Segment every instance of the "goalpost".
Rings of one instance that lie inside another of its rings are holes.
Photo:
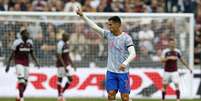
[[[20,37],[19,33],[21,29],[27,28],[30,33],[31,38],[34,40],[34,49],[38,58],[43,67],[54,66],[55,60],[55,46],[57,41],[61,38],[61,34],[65,32],[71,34],[70,45],[71,52],[71,56],[77,67],[106,67],[107,53],[107,41],[102,39],[96,35],[94,31],[87,26],[81,18],[74,13],[60,12],[54,13],[56,12],[0,12],[0,43],[2,43],[1,50],[0,57],[3,57],[5,61],[10,53],[10,47],[14,39]],[[188,62],[190,68],[194,68],[194,14],[160,13],[146,13],[142,14],[136,13],[87,13],[85,14],[94,21],[100,26],[105,29],[107,29],[107,19],[112,16],[119,16],[122,20],[122,27],[123,31],[127,32],[133,39],[137,52],[137,57],[130,65],[131,69],[136,68],[131,71],[138,69],[141,70],[151,69],[151,71],[156,69],[162,77],[162,69],[159,59],[161,52],[167,45],[167,39],[170,35],[176,37],[177,41],[177,47],[181,50],[184,57]],[[143,95],[137,95],[141,92],[135,91],[134,96],[145,97],[149,97],[160,98],[160,91],[156,92],[151,88],[146,91],[141,93]],[[184,94],[187,99],[194,96],[188,94],[193,94],[192,79],[186,70],[182,70],[181,72],[188,75],[189,79],[182,77],[182,83],[187,82],[184,80],[191,80],[189,85],[189,89],[190,93]],[[181,69],[184,69],[184,66],[180,65]],[[145,85],[144,91],[146,87]]]

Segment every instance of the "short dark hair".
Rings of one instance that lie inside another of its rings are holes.
[[[177,40],[173,37],[169,37],[169,41],[175,41]]]
[[[30,33],[25,29],[23,29],[20,33],[21,35],[26,33]]]
[[[119,16],[113,16],[109,18],[108,21],[111,21],[121,24],[121,20]]]

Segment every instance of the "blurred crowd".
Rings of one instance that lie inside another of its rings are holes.
[[[195,24],[195,28],[194,63],[199,65],[201,62],[201,0],[0,0],[0,11],[32,11],[67,12],[71,12],[75,11],[78,7],[82,8],[84,12],[124,12],[147,13],[194,13],[196,22]],[[17,33],[23,28],[27,28],[31,34],[31,36],[35,41],[36,45],[37,43],[36,49],[41,49],[37,51],[39,59],[55,59],[53,55],[55,48],[55,42],[60,38],[62,33],[66,32],[68,33],[72,33],[70,40],[73,60],[83,62],[82,60],[86,58],[91,59],[87,62],[94,61],[95,57],[93,56],[98,56],[98,60],[95,62],[100,62],[105,59],[107,54],[104,41],[99,38],[96,34],[90,35],[95,32],[89,30],[84,24],[75,25],[77,24],[68,24],[57,26],[53,24],[49,23],[17,23],[18,25],[10,23],[0,23],[0,30],[4,30],[6,25],[6,31],[0,31],[1,32],[7,32],[5,33],[0,33],[4,37],[1,37],[0,47],[4,47],[4,50],[0,49],[0,57],[3,55],[1,51],[8,52],[9,54],[9,48],[12,41],[17,37],[19,37]],[[167,46],[167,37],[172,33],[177,33],[180,40],[178,40],[181,49],[185,51],[186,45],[185,40],[188,30],[187,26],[184,25],[187,21],[179,19],[177,23],[173,20],[169,20],[164,20],[158,21],[152,20],[143,22],[129,23],[123,25],[125,31],[129,31],[129,34],[132,36],[138,47],[139,56],[135,59],[142,61],[143,60],[149,60],[148,58],[153,61],[159,61],[159,57],[162,49]],[[175,25],[180,26],[176,31],[175,29]],[[102,24],[98,24],[102,27],[105,26]],[[106,64],[104,63],[98,63],[101,64]]]
[[[0,0],[0,10],[3,11],[64,11],[69,12],[73,11],[78,7],[82,7],[84,11],[89,12],[145,12],[149,13],[156,12],[176,12],[193,13],[197,12],[200,8],[200,0]]]

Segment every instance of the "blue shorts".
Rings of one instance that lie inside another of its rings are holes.
[[[129,73],[116,73],[108,71],[107,70],[106,77],[106,89],[108,92],[112,90],[115,90],[120,92],[121,93],[130,93],[130,86],[129,77]]]

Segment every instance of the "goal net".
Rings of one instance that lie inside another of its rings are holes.
[[[76,67],[106,67],[107,57],[107,40],[101,38],[87,25],[86,25],[82,19],[74,13],[56,13],[24,12],[1,12],[0,17],[0,62],[1,64],[6,61],[11,52],[10,48],[12,44],[15,39],[20,37],[19,31],[26,28],[30,32],[30,36],[33,40],[34,46],[34,50],[39,61],[41,65],[45,67],[50,66],[54,66],[56,59],[55,52],[56,44],[61,37],[62,33],[66,33],[70,34],[70,55]],[[135,45],[137,56],[130,65],[131,70],[133,68],[138,69],[143,68],[142,70],[149,68],[159,70],[161,69],[161,64],[159,61],[162,50],[167,47],[168,43],[168,37],[172,36],[176,38],[177,44],[177,48],[180,49],[185,59],[188,63],[189,67],[193,68],[193,50],[194,52],[193,43],[194,39],[193,26],[193,14],[147,14],[125,13],[86,13],[87,16],[94,21],[101,27],[107,30],[107,19],[112,16],[116,15],[121,17],[122,23],[122,30],[129,34],[133,39]],[[140,91],[134,91],[135,95],[144,96],[148,97],[155,93],[156,88],[151,86],[144,86],[144,89]],[[183,65],[179,65],[182,69],[183,69]],[[186,70],[182,72],[187,73]]]

